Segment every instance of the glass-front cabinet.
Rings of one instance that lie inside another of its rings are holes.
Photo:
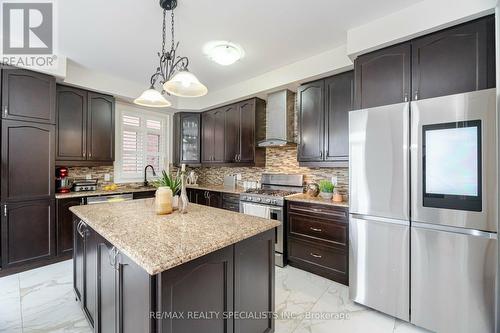
[[[200,141],[200,136],[201,120],[200,113],[186,113],[183,112],[174,114],[174,162],[176,165],[185,164],[192,166],[200,165],[201,146]]]

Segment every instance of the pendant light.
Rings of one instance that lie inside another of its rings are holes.
[[[177,0],[160,0],[160,5],[163,9],[162,47],[159,56],[160,63],[150,80],[150,88],[143,92],[134,102],[136,104],[151,107],[166,107],[172,104],[162,96],[164,94],[173,95],[181,97],[198,97],[208,94],[208,89],[188,70],[189,60],[187,57],[176,56],[176,53],[180,42],[175,43],[174,32],[174,10],[177,5]],[[171,11],[171,46],[168,52],[165,47],[166,39],[166,17],[167,11]],[[161,93],[155,89],[155,86],[158,81],[162,88]]]

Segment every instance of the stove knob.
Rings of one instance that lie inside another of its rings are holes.
[[[255,200],[256,202],[260,202],[261,200],[261,198],[256,198]]]
[[[266,199],[265,201],[266,203],[270,203],[272,201],[270,199]]]
[[[272,204],[277,204],[277,200],[273,199],[275,200],[272,200]]]
[[[251,197],[247,197],[248,202],[249,201],[253,201],[253,198]]]

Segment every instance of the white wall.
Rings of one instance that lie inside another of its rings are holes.
[[[359,55],[365,53],[414,38],[429,33],[493,13],[496,5],[496,0],[425,0],[397,12],[349,30],[347,33],[347,53],[352,60]]]
[[[500,112],[500,44],[500,1],[498,1],[496,7],[496,74],[497,100],[497,155],[498,159],[497,164],[497,179],[500,179]],[[500,333],[500,247],[498,247],[498,255],[497,278],[497,292],[496,315],[496,332]],[[500,207],[500,196],[497,192],[498,206],[496,207]],[[497,230],[500,229],[500,220],[498,215],[497,218],[498,223]]]

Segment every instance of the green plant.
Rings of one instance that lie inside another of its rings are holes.
[[[334,189],[334,186],[332,182],[328,180],[321,180],[319,183],[320,191],[326,193],[333,193]]]
[[[164,169],[161,176],[157,180],[152,183],[156,187],[169,187],[172,191],[173,195],[179,195],[181,191],[181,181],[180,170],[179,172],[178,170],[176,175],[169,175]]]

